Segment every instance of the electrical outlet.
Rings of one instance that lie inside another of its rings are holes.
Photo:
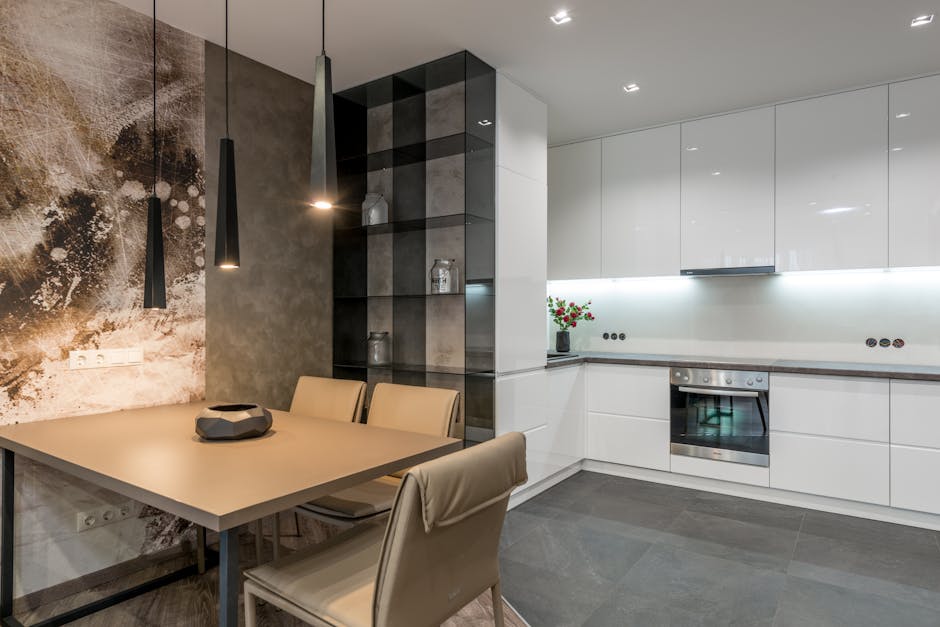
[[[100,507],[76,513],[76,523],[77,531],[81,532],[111,524],[130,518],[135,514],[135,507],[133,501],[127,501],[117,505],[104,505]]]
[[[124,349],[101,349],[69,351],[69,368],[72,370],[101,368],[138,365],[143,363],[143,348],[136,347]]]

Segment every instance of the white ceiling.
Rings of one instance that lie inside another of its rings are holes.
[[[466,48],[532,91],[548,104],[551,144],[922,74],[940,72],[940,0],[474,0],[332,0],[327,2],[327,51],[333,60],[334,86],[338,91]],[[320,4],[315,0],[230,0],[230,42],[233,50],[311,82],[314,59],[320,48]],[[157,11],[161,20],[217,43],[222,43],[224,0],[158,0]],[[938,19],[930,26],[911,30],[910,19],[924,13],[938,13]],[[568,9],[574,21],[555,27],[547,17],[562,7]],[[123,4],[149,15],[151,0],[119,0]],[[641,91],[624,95],[620,86],[633,81],[641,85]]]

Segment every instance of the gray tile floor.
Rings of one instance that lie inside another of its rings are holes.
[[[940,536],[937,532],[586,472],[581,472],[508,513],[502,538],[501,563],[504,596],[533,627],[571,625],[610,626],[829,626],[876,627],[940,626]]]

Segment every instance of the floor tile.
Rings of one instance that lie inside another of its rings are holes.
[[[735,520],[788,530],[798,531],[802,524],[806,511],[800,508],[721,494],[705,492],[698,492],[693,503],[688,507],[690,511],[700,512]]]
[[[787,570],[788,575],[806,580],[827,584],[851,590],[861,594],[877,595],[894,599],[901,602],[919,605],[930,608],[937,612],[940,618],[940,593],[916,586],[910,586],[872,577],[865,576],[797,561],[792,561]]]
[[[659,545],[650,549],[630,570],[616,589],[614,597],[604,605],[617,604],[619,609],[608,607],[609,611],[619,613],[626,625],[641,624],[639,616],[633,618],[631,612],[646,613],[651,603],[660,605],[665,616],[676,615],[680,625],[686,616],[697,615],[703,625],[770,625],[786,583],[785,574],[715,557],[704,555],[665,545]]]
[[[566,577],[548,570],[536,568],[504,558],[500,559],[502,594],[527,622],[534,627],[565,627],[582,625],[606,600],[614,588],[614,584],[582,577]]]
[[[866,594],[836,586],[789,576],[773,625],[775,627],[804,627],[810,625],[816,627],[936,627],[940,622],[940,617],[935,610],[914,604],[902,602],[875,594]]]
[[[617,582],[652,545],[646,542],[617,533],[559,520],[547,520],[501,553],[505,558],[537,568],[547,570],[566,577],[574,577],[587,580],[603,580],[613,583]]]
[[[505,518],[500,539],[500,550],[503,551],[517,542],[528,534],[533,532],[544,520],[542,517],[515,509],[508,512]]]
[[[661,537],[661,542],[698,553],[734,560],[757,567],[785,572],[790,561],[797,539],[798,531],[783,529],[731,519],[699,512],[685,511],[678,516]]]
[[[931,531],[846,517],[833,518],[829,513],[821,523],[815,513],[808,513],[798,539],[793,560],[845,572],[940,592],[940,555]]]

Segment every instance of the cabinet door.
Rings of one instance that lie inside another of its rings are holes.
[[[669,369],[664,367],[633,366],[589,364],[587,374],[587,406],[589,411],[611,414],[668,420],[670,416],[670,405]]]
[[[776,270],[783,271],[868,268],[886,267],[888,262],[887,173],[887,139],[888,87],[882,86],[780,105],[776,111]]]
[[[548,279],[567,279],[596,278],[600,276],[601,192],[601,140],[594,140],[549,149],[548,162]]]
[[[772,432],[779,431],[883,442],[889,442],[889,380],[851,377],[775,374],[770,375],[770,427]]]
[[[904,381],[892,380],[890,386],[890,440],[892,445],[905,445],[940,449],[940,382]]]
[[[940,514],[940,487],[937,482],[940,475],[940,450],[935,449],[900,446],[891,446],[891,506],[917,511]]]
[[[668,471],[670,459],[669,451],[670,425],[669,421],[665,420],[603,414],[590,412],[587,417],[586,457],[590,459],[627,465]]]
[[[601,273],[603,277],[641,277],[679,274],[679,198],[680,194],[679,125],[674,125],[602,139],[602,168]]]
[[[774,261],[774,109],[770,107],[710,118],[682,124],[681,177],[681,266],[683,270],[772,266]]]
[[[504,168],[498,168],[498,198],[496,300],[496,372],[504,373],[542,366],[546,360],[545,340],[547,324],[545,302],[546,278],[546,189],[544,184]],[[484,299],[492,297],[478,287],[468,286],[466,299]]]
[[[772,432],[770,438],[770,487],[798,492],[884,505],[889,505],[889,444],[806,435]]]
[[[940,149],[940,75],[890,85],[889,138],[889,167],[890,265],[896,267],[940,265]]]

